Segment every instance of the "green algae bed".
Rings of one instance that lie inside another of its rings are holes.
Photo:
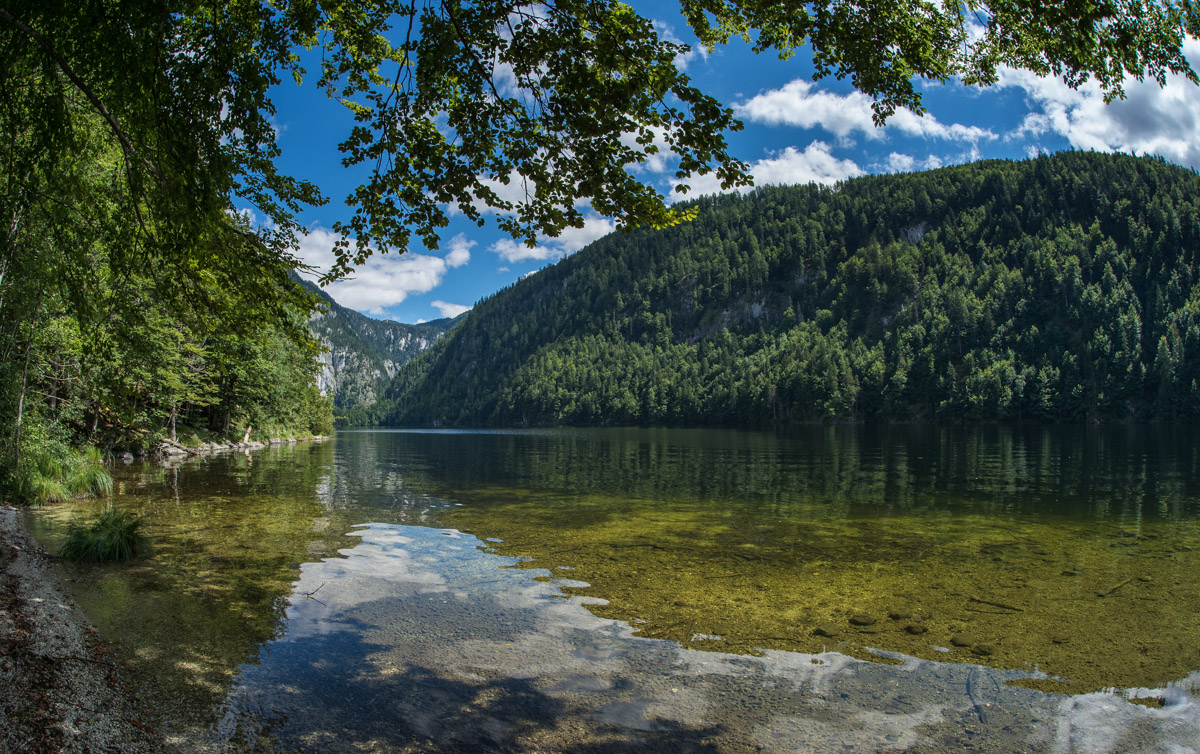
[[[452,515],[455,525],[467,531],[487,531],[504,542],[493,545],[498,553],[525,557],[521,567],[557,569],[590,586],[566,591],[604,598],[609,604],[589,608],[596,614],[633,623],[642,635],[730,652],[751,652],[763,648],[815,652],[830,648],[859,658],[880,659],[871,649],[889,650],[927,659],[971,662],[1009,669],[1039,670],[1055,679],[1019,681],[1036,689],[1072,693],[1114,688],[1154,687],[1183,678],[1200,666],[1200,624],[1194,618],[1200,608],[1200,529],[1193,522],[1128,528],[1091,522],[1004,520],[975,515],[928,515],[828,521],[780,521],[739,531],[734,523],[697,514],[643,511],[584,525],[566,525],[540,500],[483,509],[463,508]]]
[[[143,516],[155,552],[132,565],[62,566],[64,578],[101,634],[112,640],[170,741],[197,740],[217,725],[236,679],[287,626],[289,604],[317,604],[334,586],[296,593],[303,564],[345,557],[355,527],[369,522],[458,529],[486,541],[490,551],[519,560],[518,568],[546,569],[565,594],[583,595],[591,613],[627,623],[641,636],[671,640],[689,649],[749,655],[772,649],[813,653],[829,650],[886,664],[888,653],[1034,673],[1012,683],[1060,693],[1163,687],[1200,669],[1200,433],[1185,431],[1010,429],[872,431],[841,427],[782,434],[660,430],[605,430],[515,433],[344,433],[333,443],[185,461],[173,469],[141,464],[116,469],[115,505]],[[30,512],[29,525],[53,551],[71,521],[105,504],[76,502]]]

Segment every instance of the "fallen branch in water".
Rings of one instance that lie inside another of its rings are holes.
[[[318,599],[313,596],[325,585],[325,581],[323,583],[311,592],[301,592],[306,598],[311,600],[316,601],[323,606],[328,606],[324,602]]]
[[[982,599],[971,595],[968,600],[970,602],[978,603],[1013,611],[1022,612],[1025,610],[1019,607],[993,601]]]
[[[1109,596],[1124,586],[1134,581],[1134,577],[1130,577],[1117,584],[1105,592],[1097,593],[1097,597],[1102,598]]]

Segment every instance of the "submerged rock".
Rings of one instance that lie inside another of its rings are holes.
[[[841,631],[840,627],[830,622],[821,622],[816,625],[813,631],[814,635],[833,638],[840,635]]]
[[[956,646],[961,647],[969,647],[975,645],[977,642],[975,635],[969,632],[963,632],[952,635],[951,639],[951,643]]]
[[[876,618],[868,614],[862,613],[853,614],[849,619],[850,623],[857,626],[869,626],[876,623]]]

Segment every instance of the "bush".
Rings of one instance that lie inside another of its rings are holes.
[[[129,560],[148,555],[151,549],[147,538],[141,533],[142,519],[131,512],[115,510],[110,504],[105,511],[95,517],[91,523],[86,525],[74,523],[70,526],[66,540],[59,553],[62,559],[76,562],[85,561],[96,562]]]

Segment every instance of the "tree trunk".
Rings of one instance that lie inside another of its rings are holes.
[[[40,295],[35,310],[29,338],[26,347],[25,359],[23,369],[21,386],[19,395],[14,444],[14,460],[13,464],[14,470],[19,466],[21,433],[23,417],[23,407],[27,384],[27,376],[30,358],[33,348],[33,341],[40,315]]]

